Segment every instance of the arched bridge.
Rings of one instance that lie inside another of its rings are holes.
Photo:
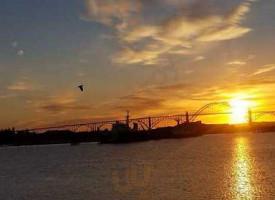
[[[192,122],[196,120],[198,116],[213,115],[230,114],[230,105],[226,102],[214,102],[216,103],[211,103],[206,105],[202,107],[194,113],[190,113],[186,112],[185,114],[173,115],[160,116],[146,117],[130,119],[128,119],[128,123],[138,123],[142,129],[146,130],[155,128],[160,122],[167,120],[172,120],[179,124],[186,122]],[[92,131],[96,131],[101,129],[103,126],[108,125],[112,125],[116,123],[127,123],[127,119],[123,120],[114,120],[97,122],[85,123],[72,124],[59,126],[56,126],[40,128],[29,129],[29,131],[34,132],[41,132],[52,131],[67,130],[71,131],[76,132],[82,128],[86,128]]]
[[[112,125],[117,123],[130,124],[136,123],[144,130],[149,130],[157,127],[159,123],[166,120],[170,120],[175,121],[178,125],[187,122],[193,122],[200,116],[220,115],[224,115],[231,114],[232,106],[227,102],[216,102],[210,103],[205,105],[196,111],[192,113],[187,112],[183,114],[175,115],[158,116],[148,117],[136,118],[130,119],[129,117],[123,120],[114,120],[97,122],[85,123],[73,124],[58,126],[49,127],[41,128],[29,129],[29,131],[34,132],[41,132],[52,131],[67,130],[71,131],[76,132],[83,128],[86,128],[92,131],[96,131],[102,129],[106,125]],[[251,121],[256,121],[260,118],[266,115],[271,115],[275,116],[275,111],[264,111],[262,112],[252,112],[254,113],[249,112]]]

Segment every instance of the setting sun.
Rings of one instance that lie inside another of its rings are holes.
[[[239,99],[232,99],[230,102],[232,114],[231,117],[231,123],[243,123],[247,122],[247,117],[249,108],[251,108],[252,104],[252,102],[250,101]]]

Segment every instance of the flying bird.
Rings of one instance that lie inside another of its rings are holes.
[[[79,85],[78,88],[82,91],[84,91],[84,89],[83,85]]]

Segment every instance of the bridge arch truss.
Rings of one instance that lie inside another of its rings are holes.
[[[265,116],[269,116],[267,115],[271,116],[275,116],[275,111],[263,111],[261,112],[255,112],[252,119],[253,119],[253,122],[255,122],[261,118]]]
[[[227,114],[229,114],[231,113],[230,110],[232,108],[230,104],[227,102],[215,102],[213,103],[209,103],[202,107],[193,114],[191,115],[190,120],[192,122],[194,122],[198,116],[207,115]]]

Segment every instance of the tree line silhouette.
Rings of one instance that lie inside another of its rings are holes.
[[[35,145],[44,144],[65,143],[70,143],[75,144],[73,143],[88,142],[93,142],[98,141],[99,136],[100,132],[73,132],[68,130],[52,131],[47,131],[44,133],[39,133],[31,132],[27,130],[23,131],[16,131],[13,127],[12,129],[8,129],[0,130],[0,145]]]

